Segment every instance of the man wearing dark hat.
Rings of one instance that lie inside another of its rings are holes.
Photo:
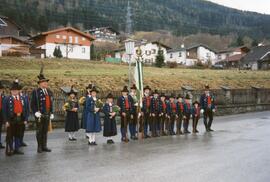
[[[36,123],[36,137],[38,146],[37,151],[38,153],[47,152],[52,152],[50,151],[52,150],[47,147],[47,141],[48,127],[51,120],[54,119],[53,108],[53,94],[51,90],[49,89],[48,85],[49,79],[46,79],[44,75],[43,74],[43,65],[40,72],[38,76],[38,82],[39,88],[33,90],[31,100],[31,107],[33,114],[34,112]]]
[[[177,104],[176,102],[177,109],[177,113],[178,119],[177,117],[177,122],[176,127],[177,125],[177,130],[176,134],[179,135],[183,134],[182,129],[181,131],[183,117],[184,107],[183,97],[180,93],[177,98]]]
[[[148,127],[150,128],[151,119],[150,112],[151,102],[151,98],[150,94],[151,88],[148,86],[147,85],[144,89],[143,105],[142,110],[144,121],[144,138],[148,138],[151,136],[149,135],[148,134]]]
[[[131,137],[132,140],[136,140],[139,138],[136,135],[136,130],[138,119],[138,114],[139,110],[138,106],[137,89],[136,85],[134,83],[130,89],[130,96],[132,97],[133,103],[133,112],[132,116],[133,116],[129,124],[129,129]]]
[[[20,95],[20,91],[22,88],[20,85],[18,80],[16,79],[13,83],[10,89],[11,93],[11,95],[6,97],[3,106],[4,120],[6,124],[7,131],[6,140],[7,145],[6,146],[6,155],[11,156],[9,155],[16,154],[24,154],[22,153],[24,152],[20,151],[20,147],[21,127],[27,119],[27,115],[26,110],[27,110],[26,106],[24,102],[24,98]],[[14,143],[14,148],[13,146]]]
[[[200,99],[201,109],[201,113],[203,113],[204,120],[204,124],[207,132],[209,132],[214,131],[211,128],[212,123],[213,119],[213,116],[216,110],[215,104],[215,100],[214,96],[210,93],[209,89],[210,89],[209,85],[205,85],[205,89],[204,94],[202,94]],[[208,122],[207,119],[207,118],[209,118]]]
[[[166,136],[168,133],[168,127],[167,112],[167,108],[166,97],[164,93],[161,93],[160,97],[159,108],[159,115],[160,135],[162,136]]]
[[[159,108],[159,104],[160,102],[158,92],[157,90],[154,90],[152,99],[151,100],[150,112],[151,118],[151,125],[150,125],[152,137],[155,137],[160,136],[159,131],[158,133],[159,129],[158,124]]]
[[[169,129],[168,127],[169,133],[170,135],[174,135],[176,134],[174,130],[175,122],[178,116],[177,115],[177,109],[175,100],[175,96],[176,95],[172,94],[171,95],[169,98],[169,103],[167,105],[167,114],[169,121]]]
[[[28,120],[24,121],[24,124],[23,122],[21,128],[22,128],[20,140],[20,146],[22,147],[26,147],[27,145],[24,141],[24,135],[27,123],[28,123],[29,113],[30,115],[30,109],[29,98],[27,94],[22,92],[21,90],[20,95],[24,100],[24,104],[26,108],[26,115],[25,119],[26,119]]]
[[[194,133],[198,133],[199,131],[197,129],[198,122],[200,118],[200,105],[198,101],[196,101],[193,103],[192,112],[192,117],[193,123],[192,121],[193,128],[192,132]]]
[[[189,94],[187,94],[185,98],[184,109],[184,117],[183,115],[184,121],[184,125],[183,123],[184,129],[184,134],[190,134],[190,131],[188,129],[189,125],[189,121],[191,117],[192,111],[192,105],[191,103]]]
[[[2,137],[1,139],[2,133],[2,131],[3,121],[4,123],[3,118],[3,106],[5,98],[4,91],[5,87],[3,86],[1,80],[0,82],[0,149],[4,149],[5,148],[2,143]]]
[[[121,139],[123,142],[127,142],[129,141],[128,137],[127,128],[129,123],[132,118],[133,120],[133,112],[134,106],[132,97],[129,95],[128,94],[129,90],[128,90],[127,86],[124,86],[123,90],[120,92],[122,92],[122,96],[118,98],[118,106],[120,107],[121,123],[121,135],[122,135]]]

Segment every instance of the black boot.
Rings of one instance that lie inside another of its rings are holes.
[[[42,151],[47,152],[51,152],[51,148],[50,150],[47,146],[47,134],[46,134],[44,135],[43,136],[43,140],[42,147]]]

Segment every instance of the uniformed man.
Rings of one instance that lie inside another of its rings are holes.
[[[1,81],[0,82],[0,149],[4,149],[5,148],[3,144],[2,143],[2,137],[1,139],[2,135],[2,129],[4,121],[2,120],[4,119],[3,116],[3,105],[5,98],[4,91],[5,87],[3,85]]]
[[[159,117],[160,131],[160,135],[162,136],[166,136],[168,133],[168,126],[167,111],[166,113],[167,109],[166,97],[164,93],[161,93],[160,97],[159,108]]]
[[[177,110],[177,117],[178,115],[176,126],[177,126],[177,130],[176,134],[178,135],[182,135],[183,133],[181,129],[182,127],[183,116],[184,110],[184,104],[183,97],[180,93],[177,98],[177,104],[176,102]]]
[[[157,90],[154,90],[152,99],[151,100],[150,112],[151,118],[151,131],[152,137],[155,137],[160,136],[158,132],[157,132],[159,128],[157,124],[158,124],[159,108],[159,101],[160,103],[158,92]]]
[[[175,122],[178,116],[177,115],[177,109],[175,99],[175,95],[173,94],[171,94],[169,98],[169,101],[167,105],[167,114],[169,122],[169,128],[168,126],[169,131],[169,135],[174,135],[176,134],[174,130],[175,124]]]
[[[120,108],[121,122],[121,140],[124,142],[129,142],[128,136],[128,132],[127,130],[129,122],[133,119],[133,111],[134,107],[133,104],[133,100],[131,96],[127,94],[129,93],[129,91],[127,87],[128,86],[124,86],[123,90],[120,92],[122,92],[122,96],[120,96],[117,103]]]
[[[148,128],[150,128],[151,124],[150,108],[151,106],[151,97],[150,93],[151,89],[149,86],[146,86],[144,89],[143,105],[142,110],[144,122],[144,138],[150,138],[150,135],[148,133]]]
[[[7,133],[6,136],[6,156],[10,156],[14,154],[24,154],[20,149],[20,139],[22,131],[22,126],[27,119],[26,120],[27,115],[26,110],[27,110],[26,106],[24,102],[24,98],[20,95],[20,91],[22,88],[17,79],[13,82],[13,83],[10,89],[11,93],[11,95],[6,97],[3,106],[3,112],[4,120],[6,124]]]
[[[52,152],[50,151],[52,150],[47,147],[47,137],[49,124],[54,117],[53,110],[53,94],[51,90],[49,89],[48,85],[49,79],[45,78],[44,74],[43,73],[43,65],[40,72],[38,76],[38,84],[39,88],[35,89],[32,93],[31,102],[31,107],[33,114],[34,112],[36,123],[36,137],[38,146],[37,151],[38,153],[47,152]]]
[[[191,103],[189,94],[187,94],[185,98],[184,108],[184,112],[183,115],[184,113],[183,119],[184,117],[184,125],[183,123],[184,129],[184,134],[188,134],[192,133],[188,130],[189,124],[190,119],[192,115],[192,105]]]
[[[133,101],[133,114],[132,114],[133,116],[130,122],[129,127],[131,138],[132,140],[136,140],[139,138],[136,135],[136,130],[138,119],[138,111],[139,113],[137,93],[137,88],[135,84],[133,84],[133,85],[130,89],[130,96],[132,97]]]
[[[215,100],[214,96],[210,93],[209,89],[210,89],[209,85],[205,85],[205,89],[204,94],[201,95],[200,101],[201,109],[201,113],[203,113],[204,123],[207,132],[215,131],[211,129],[213,118],[214,114],[216,110],[215,104]],[[208,117],[210,119],[207,121]]]
[[[22,92],[20,92],[21,97],[24,99],[24,103],[26,110],[26,115],[25,119],[27,119],[23,122],[21,127],[22,129],[20,140],[20,146],[22,147],[26,147],[27,145],[24,141],[24,135],[27,123],[28,123],[28,121],[30,110],[29,98],[27,94]]]

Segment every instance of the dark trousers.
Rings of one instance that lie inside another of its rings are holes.
[[[151,132],[152,136],[157,136],[158,133],[156,132],[159,130],[158,121],[159,120],[158,117],[158,113],[155,113],[155,116],[151,116],[151,124],[150,122],[151,126],[150,129],[151,127]]]
[[[46,149],[47,147],[47,140],[48,128],[50,120],[50,114],[45,114],[47,115],[42,115],[42,117],[40,119],[36,118],[36,137],[38,145],[38,148],[41,149]]]
[[[213,118],[213,113],[212,109],[208,108],[206,110],[205,108],[203,115],[204,119],[204,123],[206,130],[210,129],[212,124]],[[208,122],[207,119],[207,118],[209,118]]]
[[[2,145],[2,131],[3,123],[4,122],[0,121],[0,145]]]
[[[184,131],[188,131],[189,123],[190,118],[190,114],[185,114],[184,125],[183,123]]]
[[[21,118],[23,117],[15,117],[11,119],[10,119],[9,123],[9,127],[7,127],[6,136],[6,155],[14,150],[19,150],[20,144],[20,138],[22,134],[22,128],[23,122]]]
[[[0,145],[2,145],[2,129],[4,121],[3,122],[3,117],[2,110],[0,110]]]
[[[148,132],[148,127],[151,129],[150,127],[151,119],[150,113],[144,113],[144,136],[147,136]]]
[[[177,134],[181,134],[183,132],[181,130],[182,126],[183,114],[178,114],[177,123],[176,122],[177,130]]]
[[[22,123],[21,130],[20,142],[22,145],[24,136],[25,130],[25,125],[26,124]]]
[[[122,114],[121,112],[121,131],[122,139],[127,139],[127,131],[128,133],[127,128],[131,118],[131,115],[129,111],[125,112],[126,114],[125,118]]]
[[[165,113],[164,113],[160,116],[159,117],[159,121],[161,134],[164,135],[166,130],[167,132],[168,130],[168,120]]]
[[[133,114],[133,119],[131,119],[129,125],[129,129],[131,137],[135,137],[136,135],[136,129],[138,118],[138,114],[136,113]]]
[[[172,114],[170,115],[169,124],[169,134],[171,135],[175,134],[174,130],[176,117],[176,114]]]
[[[197,131],[197,127],[199,119],[199,117],[197,117],[193,116],[192,120],[193,118],[193,132],[196,132]]]

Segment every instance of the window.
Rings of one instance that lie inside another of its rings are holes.
[[[62,37],[65,41],[67,37],[64,35]]]
[[[173,58],[173,54],[171,52],[170,57],[171,58]]]
[[[147,51],[146,49],[145,53],[147,56],[151,55],[151,51]]]
[[[182,52],[179,52],[179,57],[182,57]]]
[[[85,37],[82,37],[82,41],[85,41]]]
[[[75,43],[78,44],[78,37],[75,37]]]
[[[69,43],[72,43],[73,41],[73,40],[72,36],[69,36]]]
[[[208,53],[210,52],[206,53],[206,57],[210,57],[210,53]]]
[[[0,26],[7,26],[6,22],[2,19],[0,17]]]
[[[56,38],[59,39],[60,39],[60,35],[56,35]]]
[[[72,48],[71,46],[69,52],[71,52],[72,54],[73,50],[73,46]]]
[[[85,48],[82,48],[82,53],[85,53],[86,52]]]
[[[154,49],[152,49],[152,54],[156,54],[156,50]]]

